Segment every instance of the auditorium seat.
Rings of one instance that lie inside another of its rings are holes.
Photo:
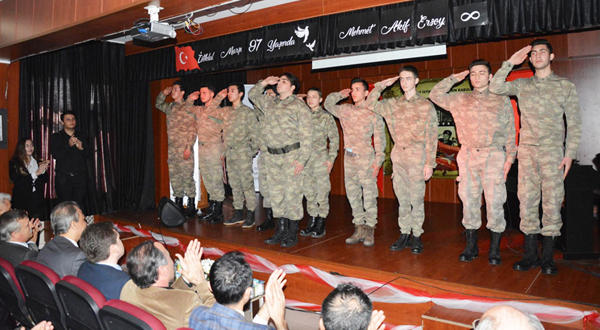
[[[64,313],[56,292],[55,285],[60,279],[58,275],[51,269],[43,265],[28,259],[16,267],[15,272],[19,283],[23,291],[27,307],[33,320],[36,324],[42,321],[51,321],[55,330],[60,330],[65,329],[65,324]]]
[[[62,306],[65,313],[66,328],[74,330],[80,329],[85,330],[100,330],[102,329],[99,317],[99,310],[105,305],[106,300],[103,294],[97,289],[85,281],[76,277],[68,275],[56,284],[56,291]]]
[[[32,327],[33,323],[26,306],[25,299],[21,288],[17,280],[15,269],[11,263],[0,257],[0,301],[13,318],[28,328]]]
[[[109,330],[166,330],[166,328],[161,321],[151,314],[138,307],[123,301],[114,299],[107,302],[99,312],[100,320],[104,329]]]

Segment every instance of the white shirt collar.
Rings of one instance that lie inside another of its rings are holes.
[[[29,248],[29,245],[27,243],[14,241],[8,241],[8,243],[16,244],[19,245],[23,246],[27,248]]]
[[[70,241],[74,246],[79,247],[76,241],[73,240],[65,236],[61,236],[63,237]]]
[[[97,264],[109,266],[121,271],[122,271],[122,269],[119,265],[111,263],[103,262],[98,262]]]

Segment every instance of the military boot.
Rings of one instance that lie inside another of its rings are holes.
[[[390,250],[394,251],[398,251],[403,249],[407,247],[410,243],[410,235],[408,234],[401,234],[397,241],[391,245]]]
[[[525,236],[525,254],[522,260],[518,261],[513,264],[513,269],[521,271],[526,271],[537,266],[539,261],[538,256],[538,251],[537,234],[529,234]]]
[[[275,228],[275,223],[273,217],[272,208],[265,208],[265,220],[261,225],[257,226],[257,231],[265,231],[270,229]]]
[[[345,240],[346,244],[355,244],[359,242],[364,241],[366,232],[365,231],[365,225],[357,225],[353,234],[353,235]]]
[[[311,237],[314,238],[320,238],[324,236],[326,232],[325,227],[325,225],[326,219],[322,217],[318,217],[317,220],[316,224],[312,232],[311,233]]]
[[[246,217],[244,223],[242,224],[242,228],[250,228],[254,226],[255,222],[255,212],[253,211],[247,210]]]
[[[209,223],[213,224],[218,223],[219,223],[223,220],[223,216],[222,211],[223,202],[214,202],[214,211],[209,219]]]
[[[464,250],[459,257],[459,261],[467,262],[471,261],[478,256],[479,249],[477,244],[478,236],[477,230],[473,229],[468,229],[465,231],[466,235],[467,244]]]
[[[374,233],[375,227],[365,226],[365,237],[363,243],[363,245],[369,247],[374,245]]]
[[[541,264],[542,272],[547,275],[557,275],[557,269],[553,260],[553,251],[556,241],[556,237],[548,236],[543,236],[543,247]]]
[[[201,221],[209,220],[213,215],[215,211],[216,204],[217,203],[213,201],[209,201],[209,205],[205,210],[204,209],[202,214],[198,216],[198,220],[203,220]]]
[[[491,238],[489,252],[489,256],[488,261],[490,265],[501,265],[500,248],[501,239],[502,233],[497,233],[492,231],[491,234]]]
[[[195,216],[197,211],[196,207],[195,198],[192,198],[188,197],[188,204],[186,212],[186,216],[189,218],[191,218]]]
[[[222,223],[226,226],[228,226],[238,224],[244,222],[243,210],[235,210],[234,215],[229,219],[223,222],[225,223]]]
[[[183,204],[183,198],[181,197],[175,197],[175,203],[179,208],[182,212],[186,212],[185,211]]]
[[[311,236],[311,234],[314,230],[317,223],[317,217],[310,217],[306,228],[300,231],[300,235],[303,236]]]
[[[287,234],[283,240],[281,244],[281,247],[287,248],[288,247],[292,247],[296,245],[298,241],[298,235],[299,219],[298,221],[288,220],[288,227]]]
[[[281,217],[277,220],[276,224],[277,228],[275,234],[270,238],[265,240],[265,243],[271,245],[278,244],[282,242],[287,235],[288,224],[289,220],[286,218]]]
[[[412,246],[411,253],[414,254],[421,254],[423,250],[423,246],[420,237],[415,237],[413,234],[412,242]]]

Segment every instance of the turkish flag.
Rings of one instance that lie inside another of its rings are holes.
[[[191,46],[179,47],[175,46],[176,60],[176,71],[184,70],[184,71],[196,69],[201,70],[198,65],[197,61],[195,57],[195,53]]]

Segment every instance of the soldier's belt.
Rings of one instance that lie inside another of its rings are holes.
[[[275,148],[267,147],[268,152],[271,154],[284,154],[288,153],[292,151],[300,148],[300,142],[296,142],[296,143],[288,145],[284,147],[280,148]]]

